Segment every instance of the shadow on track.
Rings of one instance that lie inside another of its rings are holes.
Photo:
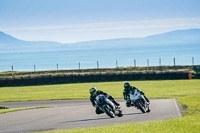
[[[105,116],[101,116],[100,118],[86,119],[79,120],[65,121],[60,123],[67,123],[80,122],[93,121],[101,120],[108,119],[113,119]],[[127,114],[123,114],[124,116],[135,115],[140,114],[144,114],[142,113],[129,113]],[[117,117],[116,116],[116,118],[117,118]]]
[[[127,115],[133,115],[142,114],[144,113],[129,113],[127,114],[123,114],[124,116]]]
[[[76,120],[70,121],[60,122],[63,123],[68,123],[75,122],[79,122],[92,121],[100,120],[105,119],[112,119],[108,117],[103,117],[103,118],[89,119]]]

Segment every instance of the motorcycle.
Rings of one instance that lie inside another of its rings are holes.
[[[144,97],[144,95],[143,95],[139,92],[136,90],[134,91],[130,91],[130,95],[131,105],[135,106],[136,107],[138,108],[136,109],[140,109],[143,113],[150,112],[150,110],[148,110],[149,106],[147,103],[148,103]]]
[[[122,111],[119,105],[118,107],[113,104],[113,102],[111,102],[108,98],[101,94],[97,96],[96,99],[96,105],[105,113],[110,117],[113,118],[116,116],[121,117],[123,116]]]

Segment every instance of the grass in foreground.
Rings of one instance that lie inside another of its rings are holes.
[[[54,106],[43,106],[39,107],[32,107],[18,108],[14,108],[4,109],[0,109],[0,114],[11,112],[19,111],[24,110],[36,109],[47,108],[51,108]]]

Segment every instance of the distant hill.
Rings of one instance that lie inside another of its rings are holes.
[[[10,44],[14,43],[17,44],[25,41],[20,40],[15,38],[0,31],[0,44]]]
[[[118,39],[102,40],[93,41],[85,42],[76,43],[79,44],[83,45],[87,46],[87,45],[95,48],[96,47],[109,47],[107,48],[116,47],[125,47],[123,48],[130,47],[145,47],[169,45],[174,45],[193,44],[199,44],[200,46],[200,29],[192,29],[188,30],[179,30],[165,33],[161,34],[154,35],[143,38],[122,38]]]
[[[61,45],[62,45],[61,43],[49,41],[26,41],[20,40],[4,33],[2,32],[0,32],[0,52],[18,52],[35,51],[47,51],[51,50],[55,48],[57,48]]]
[[[64,44],[56,42],[46,41],[26,41],[20,40],[4,33],[0,31],[0,52],[19,52],[40,51],[50,51],[61,50],[82,49],[104,49],[121,48],[125,48],[146,47],[151,47],[172,46],[193,46],[200,47],[200,29],[191,29],[187,30],[179,30],[150,36],[143,38],[124,38],[116,39],[100,40],[83,42],[73,43],[68,43]]]

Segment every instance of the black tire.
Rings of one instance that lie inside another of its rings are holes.
[[[136,105],[144,114],[146,112],[142,105],[140,100],[138,100],[136,101]]]
[[[118,115],[116,116],[121,117],[123,116],[123,115],[121,110],[120,110]]]
[[[110,118],[114,118],[114,116],[115,116],[113,112],[111,112],[105,105],[103,108],[105,112]]]

